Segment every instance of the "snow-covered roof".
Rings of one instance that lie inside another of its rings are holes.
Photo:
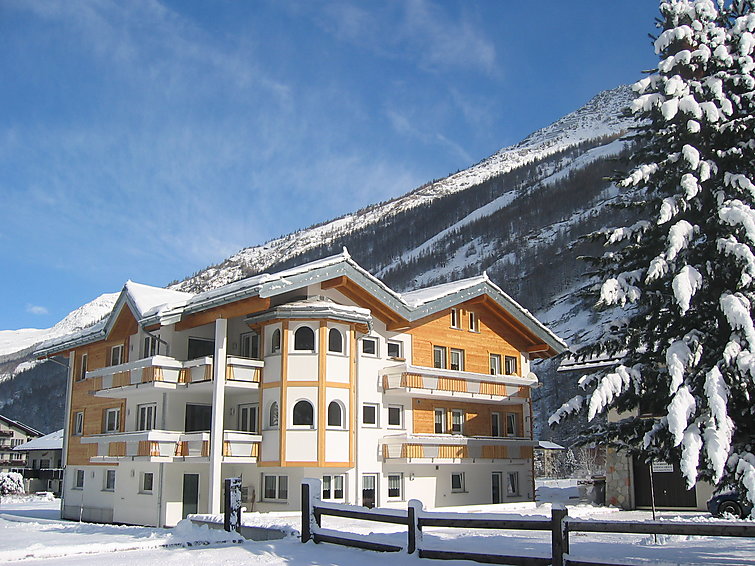
[[[623,357],[622,355],[613,356],[603,355],[593,357],[584,359],[577,359],[573,356],[569,356],[563,359],[557,369],[558,372],[587,370],[613,366],[617,365]]]
[[[63,446],[63,429],[60,429],[44,436],[37,438],[13,448],[14,451],[18,451],[25,452],[33,450],[62,450]]]
[[[483,275],[400,294],[390,288],[355,262],[345,248],[342,253],[310,262],[272,274],[265,273],[246,278],[218,288],[195,294],[148,286],[128,281],[124,287],[110,316],[100,324],[77,333],[48,341],[40,345],[34,353],[40,358],[107,337],[123,307],[128,304],[141,327],[172,324],[181,320],[182,316],[252,297],[268,298],[319,283],[345,276],[364,289],[404,320],[411,322],[443,310],[451,306],[486,294],[517,319],[519,323],[556,353],[567,350],[567,345],[526,310]],[[370,311],[359,312],[352,310],[350,315],[362,318]],[[315,308],[311,302],[297,308]],[[343,305],[338,305],[338,311],[343,313]],[[326,308],[334,309],[334,304],[329,303]]]
[[[17,428],[30,435],[37,436],[42,436],[43,433],[33,428],[18,421],[16,421],[2,415],[0,415],[0,420],[4,421],[7,425],[13,427]]]

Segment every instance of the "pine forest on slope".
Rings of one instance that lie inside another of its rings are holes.
[[[170,286],[177,290],[196,292],[214,288],[263,271],[270,272],[339,252],[345,245],[356,261],[398,291],[440,283],[487,272],[491,279],[570,343],[579,342],[588,331],[599,329],[586,306],[573,293],[584,284],[584,265],[576,258],[591,251],[590,244],[578,238],[601,227],[620,223],[616,217],[618,210],[607,205],[620,196],[609,179],[619,170],[628,170],[629,142],[619,139],[634,123],[623,114],[633,95],[627,86],[601,93],[575,112],[473,166],[441,180],[430,182],[403,196],[241,251],[224,261]],[[62,406],[52,406],[51,400],[63,398],[64,375],[48,361],[0,383],[0,412],[48,432],[62,426]],[[544,385],[535,394],[539,437],[571,442],[577,432],[568,427],[553,432],[542,423],[573,391],[573,384],[558,384],[554,361],[540,363],[535,369]],[[31,394],[38,380],[50,381],[51,396]],[[6,362],[0,372],[9,371],[7,349],[0,354]],[[47,411],[29,405],[51,405]]]

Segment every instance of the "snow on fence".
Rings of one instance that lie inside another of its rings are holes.
[[[652,521],[603,521],[570,519],[566,508],[552,507],[551,519],[494,519],[487,513],[485,517],[476,518],[467,513],[432,512],[424,510],[421,501],[410,500],[406,511],[393,509],[368,509],[359,506],[321,502],[321,482],[316,479],[304,479],[302,483],[301,538],[302,544],[312,540],[316,543],[324,542],[382,552],[405,552],[424,558],[471,561],[519,566],[617,566],[611,563],[575,560],[569,557],[569,534],[573,532],[715,536],[755,537],[755,524],[747,524]],[[503,555],[427,549],[422,540],[422,527],[445,527],[449,528],[551,531],[552,557],[507,556]],[[407,525],[407,541],[405,546],[375,541],[372,537],[321,528],[321,516],[334,516],[362,520]]]

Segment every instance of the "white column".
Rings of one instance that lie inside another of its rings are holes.
[[[76,358],[76,351],[72,350],[69,354],[68,361],[68,367],[66,383],[65,411],[62,457],[61,458],[61,465],[63,469],[63,477],[61,481],[61,511],[63,511],[64,504],[66,496],[66,491],[68,484],[68,478],[66,470],[67,464],[67,456],[69,440],[72,431],[70,430],[71,426],[72,391],[75,372]]]
[[[210,437],[209,513],[218,515],[221,511],[221,494],[222,480],[221,465],[223,454],[224,425],[223,425],[225,389],[227,338],[227,319],[220,318],[215,321],[215,343],[214,362],[212,418]]]

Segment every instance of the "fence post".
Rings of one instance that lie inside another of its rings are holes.
[[[408,554],[414,554],[417,550],[421,550],[422,531],[419,521],[419,515],[423,509],[423,505],[421,501],[413,499],[408,502],[407,512],[408,526],[407,534],[408,538],[407,550]]]
[[[304,543],[308,542],[311,538],[310,518],[311,514],[310,485],[304,480],[301,485],[301,542]]]
[[[566,519],[568,515],[567,508],[554,505],[552,508],[552,566],[564,566],[564,554],[569,554],[569,543]]]

